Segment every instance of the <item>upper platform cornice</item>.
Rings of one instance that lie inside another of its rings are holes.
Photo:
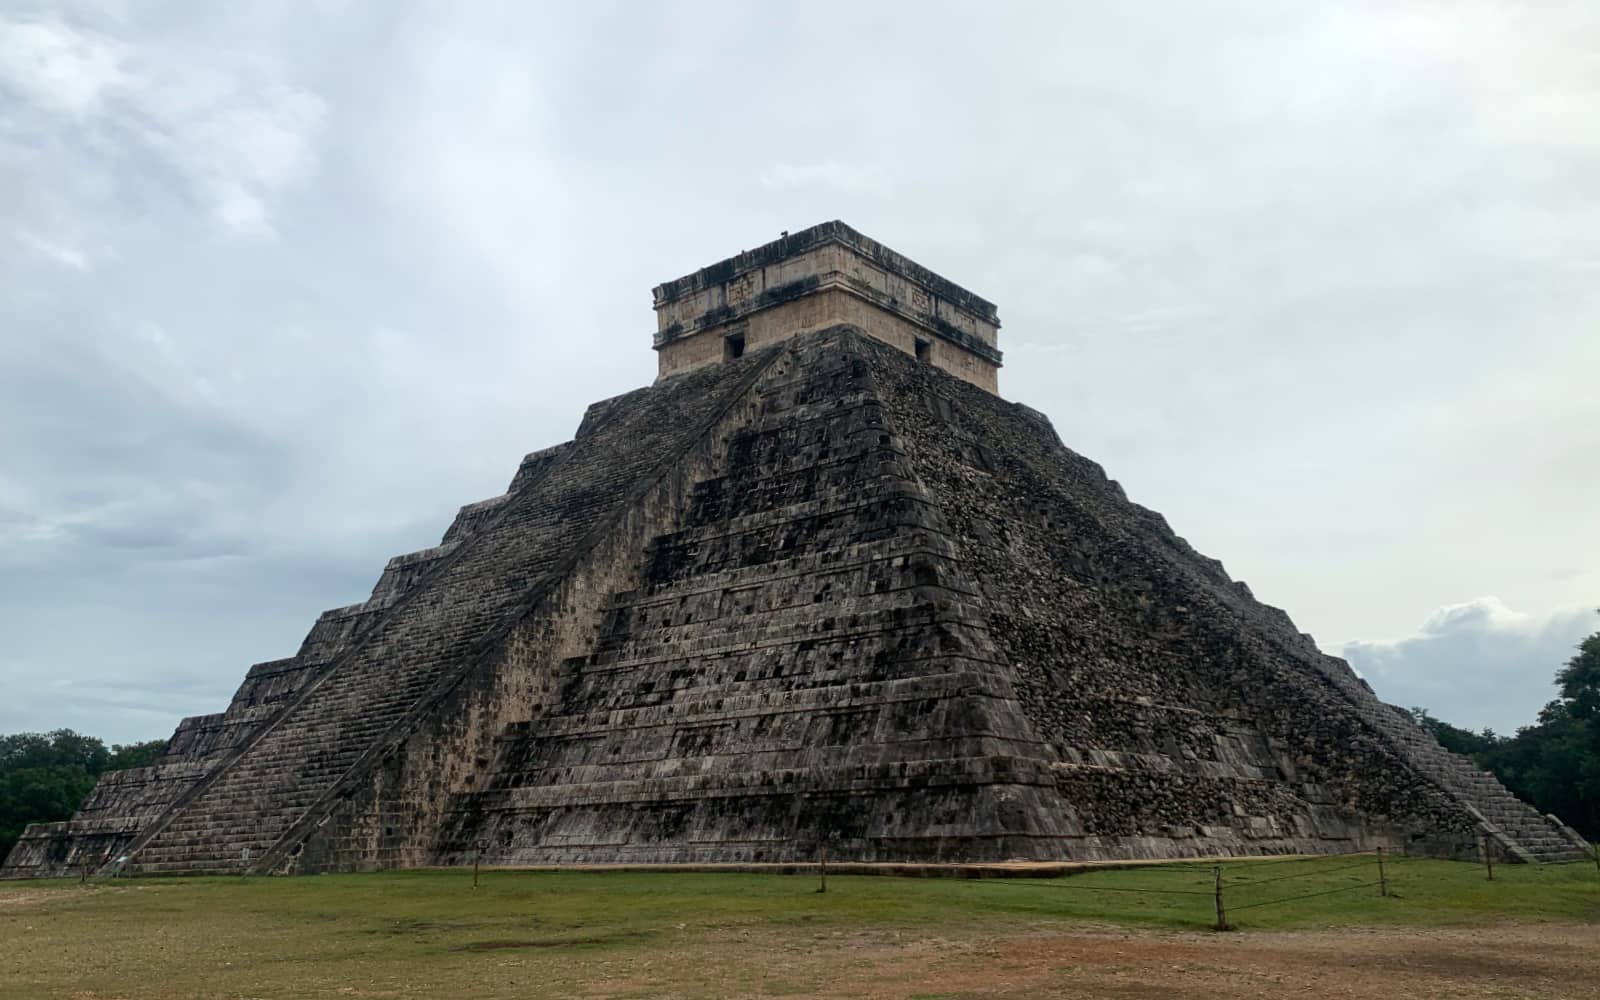
[[[995,304],[861,233],[839,219],[819,224],[725,259],[679,278],[664,282],[653,289],[654,305],[659,309],[705,289],[726,283],[744,273],[766,267],[831,242],[843,245],[891,272],[903,276],[953,304],[998,327],[1000,323]]]

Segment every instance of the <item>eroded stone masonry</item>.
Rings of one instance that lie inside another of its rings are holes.
[[[1484,833],[1523,861],[1574,856],[1583,841],[1438,744],[1305,636],[1059,440],[1043,415],[995,394],[1000,357],[994,306],[838,223],[826,223],[657,288],[661,380],[589,408],[572,441],[525,457],[504,495],[463,507],[438,546],[391,560],[367,601],[321,615],[294,657],[254,665],[224,713],[184,720],[158,764],[106,775],[71,822],[31,826],[2,869],[13,878],[93,870],[156,873],[323,872],[487,860],[491,863],[777,861],[815,857],[889,861],[1101,858],[1340,851],[1377,846],[1448,856],[1469,853]]]

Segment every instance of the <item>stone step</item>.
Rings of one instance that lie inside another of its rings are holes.
[[[687,725],[716,719],[835,709],[851,709],[897,701],[958,697],[1006,697],[1007,690],[995,687],[995,680],[973,670],[945,671],[883,681],[862,681],[860,671],[833,670],[830,677],[806,676],[801,687],[774,689],[772,678],[764,677],[741,683],[722,682],[665,690],[658,702],[640,703],[638,694],[628,705],[591,706],[591,711],[546,715],[515,727],[519,736],[563,736],[660,725]],[[963,664],[929,660],[929,667],[936,669]]]
[[[577,440],[519,468],[514,495],[463,508],[440,547],[391,560],[368,605],[346,609],[319,622],[307,644],[333,663],[313,689],[151,841],[140,855],[152,863],[201,869],[213,863],[232,868],[236,852],[266,850],[411,713],[441,680],[466,667],[498,625],[524,613],[530,588],[541,585],[595,526],[671,455],[689,446],[701,425],[726,405],[761,363],[754,354],[749,362],[693,375],[651,390],[655,411],[592,409]],[[817,401],[819,418],[835,400]]]
[[[927,595],[908,592],[894,595],[889,607],[856,606],[822,617],[755,616],[755,621],[742,620],[737,626],[683,633],[648,631],[640,634],[623,647],[598,652],[574,665],[586,674],[607,671],[617,674],[664,661],[685,658],[699,659],[734,654],[747,654],[755,650],[775,650],[803,643],[833,646],[840,640],[874,641],[887,633],[918,632],[929,643],[954,629],[980,627],[982,623],[961,621],[942,611]]]
[[[702,789],[730,781],[743,788],[751,773],[776,774],[807,771],[823,766],[867,772],[920,765],[924,761],[958,757],[977,761],[997,756],[1038,759],[1041,746],[993,733],[969,738],[950,737],[891,739],[865,746],[854,746],[844,743],[820,744],[802,739],[790,741],[762,739],[745,747],[729,746],[724,752],[681,755],[661,749],[645,755],[629,756],[625,747],[607,746],[608,759],[597,761],[564,760],[557,754],[544,754],[537,745],[529,748],[534,764],[520,767],[505,788],[576,787],[694,782]]]
[[[842,792],[889,788],[923,788],[974,782],[1035,785],[1054,788],[1055,778],[1041,761],[1029,758],[989,756],[933,759],[881,764],[828,764],[760,772],[741,771],[711,776],[668,776],[554,785],[546,784],[494,788],[473,796],[481,808],[496,810],[527,810],[592,803],[664,802],[723,797],[791,796],[812,787]]]

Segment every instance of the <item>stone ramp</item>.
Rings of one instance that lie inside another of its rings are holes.
[[[406,557],[391,564],[379,586],[384,612],[235,757],[223,763],[134,843],[129,870],[151,873],[244,871],[261,865],[295,824],[423,703],[492,644],[509,619],[521,612],[581,539],[620,504],[634,484],[672,455],[761,361],[753,358],[749,363],[696,374],[670,386],[635,393],[634,405],[591,414],[572,446],[524,482],[511,499],[464,512],[479,527],[414,560],[433,564],[420,571]]]

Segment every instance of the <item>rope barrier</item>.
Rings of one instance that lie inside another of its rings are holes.
[[[1136,868],[1142,871],[1192,871],[1210,874],[1216,866],[1245,866],[1256,868],[1292,864],[1316,864],[1336,859],[1360,856],[1375,857],[1375,850],[1362,850],[1301,857],[1250,856],[1221,859],[1188,859],[1181,861],[1151,863],[1146,865],[1131,864],[1105,870],[1130,870]],[[1391,856],[1385,855],[1385,861],[1389,860]]]
[[[1311,893],[1262,901],[1240,905],[1230,905],[1229,910],[1234,911],[1297,900],[1304,899],[1377,886],[1378,881],[1364,883]]]
[[[1363,862],[1355,864],[1341,866],[1337,868],[1302,872],[1249,881],[1231,881],[1224,883],[1230,887],[1238,887],[1242,888],[1285,880],[1318,877],[1360,868],[1366,868],[1371,866],[1371,862]],[[1248,876],[1238,876],[1238,878],[1247,880]]]
[[[1291,857],[1281,857],[1266,855],[1219,859],[1192,858],[1179,861],[1164,861],[1148,864],[1122,864],[1105,870],[1174,871],[1193,871],[1208,874],[1218,865],[1246,865],[1252,867],[1274,866],[1284,864],[1314,864],[1335,859],[1352,857],[1360,855],[1375,856],[1375,850],[1358,850],[1326,854]]]
[[[1257,867],[1273,866],[1283,864],[1306,863],[1315,863],[1327,860],[1362,855],[1375,855],[1375,851],[1365,850],[1360,850],[1302,857],[1282,858],[1273,858],[1264,860],[1248,859],[1231,859],[1227,862],[1219,861],[1214,864],[1246,864]]]
[[[1483,879],[1484,871],[1481,861],[1471,861],[1464,859],[1451,859],[1454,866],[1448,869],[1437,869],[1426,877],[1431,881],[1454,879],[1467,877]],[[1410,859],[1414,860],[1446,860],[1444,859]]]
[[[1074,889],[1088,891],[1104,891],[1146,893],[1176,895],[1189,895],[1212,896],[1212,891],[1101,886],[1087,885],[1066,885],[1064,879],[1035,880],[1027,882],[1015,882],[992,879],[967,880],[968,884],[981,885],[1003,885],[1047,889]]]
[[[973,883],[1043,889],[1075,890],[1092,893],[1117,892],[1149,895],[1211,897],[1216,902],[1216,928],[1227,929],[1226,914],[1362,890],[1379,889],[1376,895],[1394,896],[1393,866],[1443,860],[1422,855],[1390,854],[1380,849],[1352,851],[1302,857],[1244,858],[1211,861],[1192,859],[1178,862],[1147,864],[1123,864],[1065,873],[1055,878],[1021,880],[1001,878],[971,879]],[[1234,893],[1280,882],[1345,874],[1372,866],[1378,878],[1334,887],[1224,906],[1223,889]],[[1206,889],[1100,885],[1078,877],[1097,873],[1105,874],[1132,871],[1181,875],[1192,886],[1197,876],[1208,876],[1216,882]],[[1456,859],[1464,862],[1455,866],[1439,866],[1426,875],[1414,876],[1428,881],[1479,878],[1478,867],[1468,859]],[[1299,865],[1303,868],[1257,878],[1253,874],[1264,868],[1276,868],[1283,865]],[[1192,913],[1188,905],[1173,904],[1168,912],[1177,918]]]
[[[1414,855],[1389,855],[1385,854],[1385,863],[1448,862],[1452,862],[1474,867],[1481,863],[1480,859],[1456,858],[1443,858]]]

